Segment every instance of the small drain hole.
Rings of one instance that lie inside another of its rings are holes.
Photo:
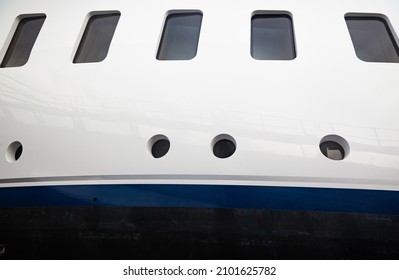
[[[166,136],[162,135],[155,135],[149,140],[148,144],[148,148],[150,151],[151,155],[155,158],[160,158],[166,155],[168,152],[170,148],[170,142],[168,138]]]
[[[212,145],[213,154],[217,157],[220,158],[227,158],[231,156],[235,153],[236,149],[236,142],[232,136],[226,134],[222,134],[217,136],[213,139],[211,146]]]
[[[11,143],[8,148],[6,154],[6,158],[8,162],[14,162],[18,161],[21,156],[23,151],[23,147],[21,143],[18,141],[14,141],[16,142]]]
[[[348,156],[349,152],[349,145],[347,141],[343,138],[341,136],[335,135],[328,135],[324,137],[323,137],[319,145],[320,150],[324,156],[332,160],[342,160]]]

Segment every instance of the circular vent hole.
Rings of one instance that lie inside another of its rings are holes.
[[[162,135],[155,135],[150,139],[148,143],[148,147],[152,156],[155,158],[160,158],[166,155],[170,148],[170,142],[168,138],[166,136]]]
[[[11,143],[8,148],[6,154],[6,158],[8,162],[16,162],[21,156],[23,151],[23,147],[21,143],[17,141]]]
[[[323,137],[319,144],[320,150],[324,156],[332,160],[342,160],[348,156],[349,152],[349,145],[347,141],[343,138],[341,136],[335,135],[328,135],[324,137]]]
[[[232,136],[226,134],[222,134],[217,136],[213,139],[211,146],[212,145],[213,154],[217,157],[220,158],[227,158],[233,155],[236,150],[236,142]]]

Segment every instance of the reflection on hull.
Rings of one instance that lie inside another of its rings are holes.
[[[397,259],[399,255],[399,236],[397,232],[399,225],[399,216],[395,215],[340,213],[307,211],[291,211],[240,209],[145,207],[107,207],[52,207],[0,209],[0,238],[5,246],[4,258],[11,259],[391,259]]]

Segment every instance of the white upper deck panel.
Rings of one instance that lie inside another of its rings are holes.
[[[16,16],[23,14],[45,14],[46,18],[27,63],[22,67],[0,68],[0,179],[5,187],[8,178],[101,175],[152,175],[159,174],[190,175],[192,179],[211,181],[214,175],[223,175],[221,179],[232,180],[238,175],[261,184],[334,186],[339,187],[354,186],[372,188],[399,189],[399,63],[382,63],[364,62],[357,58],[344,17],[348,13],[384,14],[395,31],[399,33],[399,2],[395,0],[364,1],[274,0],[233,1],[229,0],[103,1],[3,0],[0,5],[0,57],[3,58],[16,25]],[[296,58],[292,60],[254,60],[250,53],[251,14],[260,10],[289,12],[292,16],[296,47]],[[203,16],[196,58],[180,61],[162,61],[155,59],[165,17],[170,10],[200,10]],[[95,11],[119,11],[121,15],[105,60],[97,63],[72,63],[89,13]],[[336,134],[346,139],[350,146],[350,154],[342,161],[329,160],[322,155],[319,148],[320,139],[329,134]],[[237,143],[237,150],[229,159],[219,159],[212,154],[211,140],[221,133],[232,135]],[[156,134],[167,135],[171,144],[169,152],[163,158],[153,159],[147,148],[147,141]],[[8,147],[14,140],[23,143],[23,154],[17,162],[9,163],[5,156]]]

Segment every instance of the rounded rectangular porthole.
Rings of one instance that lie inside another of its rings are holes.
[[[345,19],[350,35],[356,54],[356,55],[360,60],[368,62],[388,62],[399,63],[399,50],[397,38],[386,16],[378,14],[349,13],[345,15]]]
[[[293,60],[296,56],[296,52],[292,18],[291,14],[289,12],[277,11],[257,11],[253,13],[251,20],[251,55],[254,59],[261,60]]]
[[[196,56],[198,45],[203,14],[201,11],[195,10],[177,10],[173,11],[168,11],[163,28],[162,34],[156,57],[159,60],[188,60],[192,59]]]
[[[105,11],[101,12],[91,12],[84,31],[72,63],[81,63],[100,62],[104,60],[108,53],[112,39],[118,23],[121,13],[118,11]]]
[[[29,59],[31,52],[42,27],[46,18],[46,14],[25,14],[17,17],[16,21],[18,22],[17,26],[8,47],[4,57],[1,64],[1,68],[12,67],[19,67],[25,65]]]

